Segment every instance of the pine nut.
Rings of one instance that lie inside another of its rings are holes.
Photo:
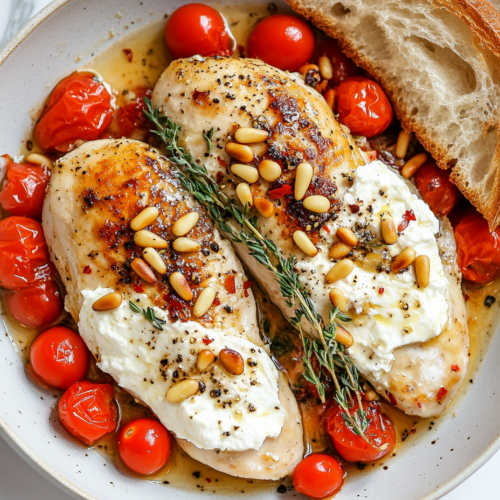
[[[198,242],[192,239],[184,237],[180,237],[175,239],[172,245],[174,249],[178,252],[182,253],[200,251],[201,246]]]
[[[260,197],[255,197],[254,202],[255,207],[262,216],[266,218],[269,218],[273,216],[275,211],[275,207],[273,203],[270,201],[264,198]]]
[[[206,371],[209,366],[214,362],[215,358],[215,354],[209,349],[205,349],[199,353],[197,359],[197,366],[198,370],[202,373]]]
[[[412,177],[427,160],[427,153],[421,153],[414,156],[407,161],[401,170],[401,174],[403,178],[408,179]]]
[[[357,246],[358,242],[358,239],[354,232],[351,229],[343,227],[339,227],[335,235],[347,245],[353,247]]]
[[[116,292],[112,292],[103,296],[94,302],[92,306],[92,310],[99,312],[110,311],[118,308],[121,304],[123,299],[121,294]]]
[[[330,208],[330,201],[326,197],[319,195],[312,195],[304,199],[303,204],[304,207],[309,210],[316,213],[323,213],[327,212]]]
[[[191,212],[181,217],[176,221],[172,227],[172,231],[175,236],[183,236],[193,229],[196,224],[197,224],[199,220],[199,216],[198,212]]]
[[[335,288],[330,291],[329,296],[331,302],[333,306],[337,308],[342,312],[346,312],[347,308],[347,302],[344,293],[339,289]]]
[[[367,390],[363,395],[363,400],[370,402],[374,401],[378,401],[380,398],[376,391],[372,390]]]
[[[167,270],[166,266],[161,256],[154,248],[148,247],[143,250],[143,255],[144,259],[154,270],[160,274],[166,274]]]
[[[178,272],[173,272],[170,276],[169,280],[171,285],[177,294],[184,300],[189,301],[193,298],[193,293],[186,279],[182,273]]]
[[[342,242],[337,242],[332,245],[332,246],[329,251],[329,258],[333,260],[338,260],[346,256],[352,251],[352,247],[349,246]]]
[[[240,177],[250,184],[254,183],[258,180],[259,176],[259,171],[255,168],[247,165],[239,164],[232,164],[231,169],[232,173]]]
[[[189,398],[196,395],[199,389],[199,381],[192,379],[186,379],[170,387],[166,393],[166,397],[167,401],[174,403],[180,403]]]
[[[345,278],[350,275],[354,268],[353,262],[347,259],[343,259],[334,265],[330,271],[329,271],[325,277],[325,283],[333,283]]]
[[[53,162],[51,159],[44,155],[35,153],[30,153],[26,158],[26,162],[31,164],[43,166],[47,168],[48,170],[52,170],[53,168]]]
[[[150,247],[158,249],[164,249],[168,247],[168,242],[159,236],[155,234],[150,231],[143,229],[135,233],[134,238],[135,244],[141,247]]]
[[[351,347],[354,343],[354,340],[351,334],[345,329],[339,325],[337,325],[336,328],[336,333],[335,340],[346,347],[347,348]]]
[[[419,288],[425,288],[429,285],[430,277],[430,260],[428,256],[424,255],[420,255],[414,260],[415,272]]]
[[[327,56],[323,56],[319,58],[318,62],[319,70],[321,74],[322,77],[327,80],[331,79],[333,76],[333,69],[332,64],[329,57]]]
[[[281,175],[282,171],[281,166],[277,163],[271,160],[264,160],[260,162],[258,167],[260,175],[268,182],[273,182],[278,179]]]
[[[215,289],[211,287],[207,287],[201,292],[197,299],[193,309],[193,313],[196,317],[200,317],[204,315],[209,309],[212,305],[214,301],[216,294]]]
[[[329,107],[333,110],[335,105],[335,90],[333,89],[329,89],[326,94],[325,99]]]
[[[158,281],[155,275],[151,269],[146,263],[145,261],[139,258],[135,258],[131,263],[131,267],[134,272],[142,279],[147,283],[154,284]]]
[[[248,184],[244,183],[241,183],[237,185],[236,189],[236,193],[242,205],[244,206],[248,203],[251,208],[253,205],[253,196]]]
[[[308,256],[313,257],[317,255],[318,251],[317,249],[305,232],[301,231],[302,230],[298,230],[293,233],[293,238],[297,246]]]
[[[241,375],[244,370],[244,362],[242,356],[237,352],[228,348],[220,350],[219,357],[222,365],[226,371],[233,375]]]
[[[381,234],[384,242],[390,245],[397,243],[398,236],[395,224],[393,219],[389,216],[384,216],[381,220]]]
[[[407,132],[403,130],[399,133],[397,141],[395,153],[397,158],[403,158],[406,156],[408,147],[411,139],[411,133]]]
[[[131,230],[138,231],[152,224],[158,217],[159,213],[159,209],[155,207],[148,207],[140,212],[137,216],[133,218],[130,224]]]
[[[264,130],[252,128],[243,127],[236,130],[235,134],[235,138],[237,142],[245,144],[258,143],[263,142],[268,139],[269,133]]]
[[[415,259],[416,253],[413,248],[407,248],[402,250],[400,254],[396,257],[391,266],[391,272],[397,273],[411,265]]]
[[[319,67],[317,65],[313,64],[307,64],[299,68],[299,73],[303,76],[305,76],[310,70],[319,71]]]
[[[305,195],[307,191],[312,180],[313,174],[313,168],[310,164],[306,163],[302,163],[298,165],[296,175],[294,192],[294,196],[297,201],[301,200]]]
[[[226,144],[225,150],[228,155],[235,158],[240,161],[247,163],[252,161],[254,159],[254,155],[253,151],[249,146],[230,142]]]

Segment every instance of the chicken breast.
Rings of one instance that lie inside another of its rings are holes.
[[[78,323],[80,334],[97,360],[98,366],[155,413],[191,456],[223,472],[247,478],[277,479],[292,473],[304,453],[301,420],[297,405],[288,385],[273,363],[259,335],[255,302],[242,268],[229,243],[220,237],[203,208],[181,189],[170,163],[148,144],[125,139],[88,142],[59,160],[54,167],[43,210],[43,227],[52,258],[66,287],[66,308]],[[146,283],[131,268],[133,259],[142,257],[143,249],[135,244],[130,223],[145,207],[159,208],[159,217],[146,228],[169,243],[159,253],[166,267],[165,275],[156,274],[156,283]],[[181,254],[173,248],[172,225],[181,217],[195,211],[200,220],[185,236],[199,242],[200,250]],[[193,292],[193,300],[183,299],[173,291],[167,278],[174,272],[182,272]],[[212,306],[200,317],[194,316],[193,307],[202,290],[213,287],[217,294]],[[119,307],[106,311],[94,311],[96,301],[115,290],[123,299]],[[218,357],[223,349],[235,351],[244,365],[241,375]],[[202,369],[198,363],[199,352],[211,350],[216,360]],[[177,397],[170,389],[181,384],[188,396]],[[266,453],[272,448],[272,458]]]
[[[460,274],[456,266],[452,235],[395,171],[378,161],[367,164],[346,129],[338,124],[324,99],[297,75],[285,73],[254,59],[191,58],[172,62],[162,75],[153,92],[153,105],[181,127],[180,140],[198,162],[203,163],[229,196],[239,204],[235,187],[244,180],[232,172],[231,165],[243,163],[226,154],[226,144],[235,141],[235,131],[247,127],[268,131],[268,139],[258,144],[249,144],[255,157],[247,165],[257,168],[262,160],[271,160],[281,165],[282,173],[274,182],[267,182],[261,177],[250,186],[254,199],[261,198],[274,202],[274,210],[265,217],[255,209],[259,231],[279,246],[286,256],[296,255],[296,268],[318,311],[326,318],[331,307],[329,292],[335,287],[345,295],[352,322],[347,325],[355,340],[349,354],[355,365],[380,393],[407,413],[426,417],[439,415],[450,402],[466,373],[468,364],[468,335],[464,301],[460,291]],[[341,226],[355,232],[358,243],[346,257],[354,264],[352,272],[333,284],[324,279],[336,261],[328,252],[339,239],[336,232]],[[419,288],[412,265],[395,274],[390,269],[393,259],[408,246],[429,258],[431,268],[429,286]],[[325,213],[305,209],[303,199],[294,197],[296,170],[300,163],[307,163],[313,167],[313,177],[304,197],[318,195],[329,199],[330,209]],[[271,297],[288,318],[294,314],[282,298],[277,280],[240,246],[236,249]],[[388,246],[381,236],[381,219],[390,216],[398,229],[398,241]],[[317,255],[307,255],[294,243],[293,234],[298,230],[304,232],[317,249]],[[213,128],[212,149],[208,151],[205,137]]]

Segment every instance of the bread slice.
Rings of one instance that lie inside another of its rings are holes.
[[[443,169],[452,168],[451,179],[488,221],[492,230],[500,224],[500,58],[500,14],[488,0],[286,0],[294,10],[308,18],[328,35],[338,39],[341,46],[350,57],[381,83],[391,98],[397,115],[405,129],[414,133]]]

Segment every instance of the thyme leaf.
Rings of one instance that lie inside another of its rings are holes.
[[[208,133],[203,133],[203,135],[204,137],[207,142],[207,149],[209,153],[211,152],[212,148],[211,140],[213,136],[214,131],[214,127],[212,127]]]
[[[155,329],[163,331],[163,326],[166,322],[166,321],[157,317],[156,316],[154,310],[148,306],[146,310],[140,307],[135,303],[129,299],[129,306],[132,311],[143,315],[147,321],[149,321]]]

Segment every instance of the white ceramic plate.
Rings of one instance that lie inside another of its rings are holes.
[[[59,79],[90,59],[94,53],[105,48],[134,27],[146,24],[163,16],[185,2],[177,0],[56,0],[29,22],[0,55],[0,152],[16,153],[21,142],[26,139],[32,126],[32,115]],[[336,499],[368,498],[372,500],[429,500],[439,498],[474,472],[500,447],[500,419],[498,413],[500,406],[500,380],[497,361],[500,357],[500,336],[495,336],[484,359],[479,373],[473,375],[474,385],[466,382],[461,394],[432,430],[410,441],[395,458],[387,462],[388,469],[351,476]],[[10,444],[44,474],[78,498],[105,500],[148,498],[148,500],[210,498],[216,495],[192,490],[183,490],[139,480],[126,475],[96,453],[91,452],[64,437],[54,412],[56,395],[44,390],[29,377],[4,328],[0,323],[0,431]],[[294,493],[279,495],[274,484],[268,491],[248,491],[247,495],[229,494],[234,498],[248,495],[260,499],[296,497]],[[116,35],[112,41],[109,36],[111,29]],[[237,0],[227,1],[231,4],[244,3]],[[252,4],[268,2],[256,0]]]

